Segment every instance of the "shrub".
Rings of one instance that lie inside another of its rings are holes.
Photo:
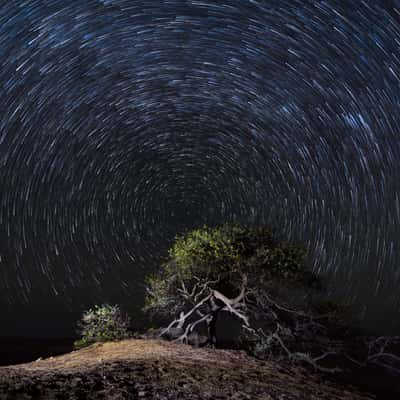
[[[102,304],[104,305],[98,305],[84,312],[82,318],[78,323],[78,330],[81,338],[74,343],[74,347],[78,349],[89,345],[96,342],[101,342],[119,340],[130,337],[128,329],[130,324],[130,321],[128,317],[122,313],[118,305]]]

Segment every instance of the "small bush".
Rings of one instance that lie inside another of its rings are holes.
[[[78,331],[81,336],[81,338],[74,343],[74,347],[77,349],[84,347],[96,342],[101,342],[125,339],[129,337],[130,335],[128,330],[130,323],[129,317],[122,313],[118,305],[102,304],[104,305],[96,305],[95,307],[84,312],[82,318],[78,323]]]

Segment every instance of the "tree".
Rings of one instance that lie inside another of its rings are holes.
[[[396,371],[400,372],[400,358],[387,350],[390,343],[399,343],[398,337],[387,340],[383,338],[368,340],[354,346],[354,332],[346,317],[347,307],[324,300],[323,282],[306,266],[306,252],[303,248],[278,238],[266,227],[249,227],[237,225],[225,225],[217,228],[204,227],[178,237],[169,252],[168,260],[157,273],[148,277],[147,284],[146,310],[168,322],[166,327],[160,330],[160,336],[172,338],[177,342],[190,343],[191,336],[202,329],[206,332],[204,345],[218,346],[217,322],[222,314],[229,313],[239,322],[241,345],[258,358],[283,357],[292,361],[306,363],[321,371],[334,372],[341,370],[329,360],[338,356],[354,365],[363,366],[371,362]]]
[[[303,248],[275,238],[271,231],[263,227],[247,227],[236,225],[225,225],[217,228],[204,227],[177,238],[169,253],[169,260],[158,273],[148,279],[148,295],[146,301],[146,309],[162,315],[176,316],[163,331],[161,335],[169,335],[172,331],[181,333],[176,340],[187,342],[190,334],[203,325],[207,326],[207,344],[217,345],[216,323],[221,313],[230,313],[240,321],[242,330],[248,334],[257,335],[256,327],[261,315],[271,314],[273,307],[273,301],[269,296],[270,292],[280,296],[284,294],[283,288],[290,288],[294,291],[307,286],[312,287],[318,280],[305,266],[305,252]]]

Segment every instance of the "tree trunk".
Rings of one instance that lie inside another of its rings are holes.
[[[211,314],[212,317],[207,327],[208,329],[208,342],[212,347],[216,347],[217,343],[217,334],[216,330],[217,318],[217,312],[215,311],[214,310]]]

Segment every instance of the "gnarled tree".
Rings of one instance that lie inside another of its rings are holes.
[[[272,295],[282,297],[288,294],[293,303],[293,292],[299,292],[306,287],[311,288],[318,280],[307,270],[304,260],[305,253],[302,248],[277,239],[273,235],[269,229],[257,227],[245,227],[237,225],[226,225],[215,229],[205,227],[191,232],[184,236],[178,237],[169,254],[170,258],[159,272],[148,279],[148,295],[146,301],[146,308],[160,314],[175,317],[161,333],[163,335],[175,335],[177,341],[187,342],[190,335],[203,324],[207,329],[207,344],[217,345],[216,323],[221,313],[230,313],[240,321],[243,332],[258,338],[262,329],[273,320],[278,322],[277,314],[291,314],[272,299]],[[296,297],[306,304],[307,291]],[[296,319],[300,319],[300,314],[296,314]]]
[[[349,339],[354,334],[344,321],[343,315],[345,308],[324,301],[321,280],[307,268],[304,249],[275,237],[270,230],[263,227],[248,227],[236,225],[226,225],[218,228],[203,227],[178,238],[169,253],[169,259],[158,273],[149,277],[147,283],[146,309],[168,320],[167,326],[160,331],[160,336],[168,337],[180,342],[189,342],[191,336],[202,328],[206,333],[206,339],[203,344],[214,346],[218,344],[216,328],[220,314],[227,313],[234,316],[240,325],[242,345],[259,357],[284,357],[294,361],[306,363],[321,371],[334,372],[340,368],[327,361],[340,355],[342,359],[361,365],[370,360],[386,363],[391,367],[400,360],[380,349],[371,355],[371,347],[364,347],[356,356],[347,351]]]

